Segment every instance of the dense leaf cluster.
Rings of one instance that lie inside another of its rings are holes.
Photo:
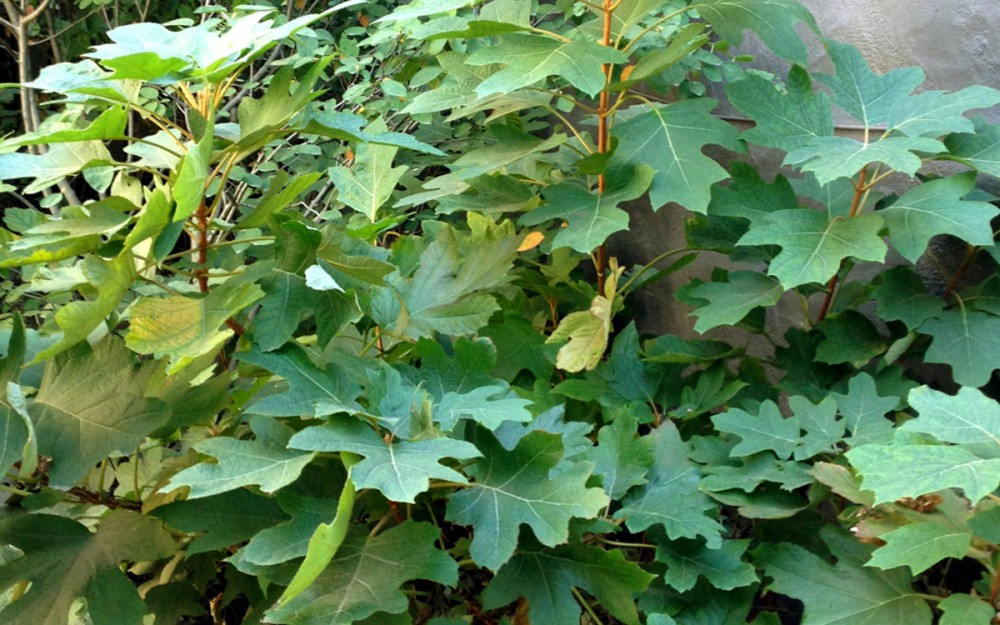
[[[112,29],[80,60],[49,65],[25,88],[45,94],[47,116],[37,128],[0,143],[0,276],[8,288],[0,309],[0,464],[6,473],[0,529],[0,621],[16,625],[184,623],[534,623],[897,625],[989,625],[1000,606],[996,560],[1000,529],[1000,405],[982,390],[1000,366],[1000,305],[992,269],[998,254],[991,223],[1000,212],[976,185],[979,175],[1000,176],[1000,129],[968,113],[1000,104],[1000,92],[977,85],[952,93],[922,90],[919,68],[874,74],[854,47],[821,39],[812,16],[793,0],[620,0],[615,2],[419,0],[403,4],[347,0],[320,13],[206,7],[167,25],[142,20]],[[693,309],[692,333],[643,337],[629,318],[632,294],[690,264],[699,253],[716,264],[677,293]],[[688,244],[639,267],[621,264],[605,245],[646,202],[686,223]],[[730,52],[750,30],[788,65],[785,76],[761,72]],[[743,130],[715,115],[705,85],[713,82],[750,123]],[[784,153],[784,173],[761,175],[744,156],[764,147]],[[820,41],[833,65],[829,74],[810,69],[803,33]],[[792,304],[802,311],[791,325],[768,323],[769,312]],[[862,132],[847,137],[834,131],[834,110],[853,118]],[[905,193],[882,192],[889,176],[912,182]],[[939,364],[945,378],[926,386],[925,363]]]

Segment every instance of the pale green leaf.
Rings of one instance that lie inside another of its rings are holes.
[[[549,151],[565,143],[566,135],[557,133],[544,140],[538,138],[517,128],[503,124],[490,124],[487,129],[495,141],[484,146],[466,151],[453,161],[450,166],[461,180],[470,180],[484,174],[494,172],[527,158],[531,155]]]
[[[127,114],[125,109],[121,107],[109,107],[85,127],[74,127],[53,129],[41,132],[28,133],[3,141],[2,146],[11,147],[29,145],[47,145],[83,141],[107,141],[123,139],[127,122]]]
[[[432,525],[407,521],[369,538],[366,526],[353,526],[330,564],[314,583],[295,598],[265,613],[264,622],[291,625],[349,625],[378,612],[399,613],[407,609],[408,601],[401,588],[404,583],[414,579],[426,579],[447,585],[455,585],[458,580],[456,563],[450,557],[434,547],[440,531]]]
[[[904,566],[909,568],[912,575],[916,576],[945,558],[963,558],[970,547],[972,536],[969,532],[950,528],[934,522],[919,522],[909,524],[878,536],[885,544],[877,549],[866,565],[886,570]]]
[[[468,418],[493,431],[506,421],[527,422],[532,420],[532,413],[526,408],[532,401],[519,398],[507,385],[495,384],[486,386],[481,386],[465,393],[448,392],[433,407],[433,419],[438,423],[441,430],[446,432],[452,430],[461,418]]]
[[[737,45],[742,41],[744,30],[751,29],[779,56],[804,65],[808,60],[808,53],[796,29],[797,23],[802,23],[815,33],[820,31],[811,13],[801,4],[792,0],[697,0],[691,5],[721,36]]]
[[[891,441],[893,434],[893,423],[885,416],[899,404],[899,398],[895,396],[881,396],[876,387],[874,379],[867,373],[861,372],[850,379],[847,394],[833,393],[832,396],[836,399],[839,413],[843,416],[846,428],[851,434],[850,443],[853,448],[868,443],[879,443]]]
[[[33,362],[40,362],[64,351],[85,340],[89,334],[107,319],[116,309],[123,298],[129,291],[136,277],[134,257],[129,253],[124,253],[107,262],[98,256],[88,256],[81,263],[81,269],[88,282],[96,290],[97,298],[91,301],[74,301],[60,308],[55,315],[55,320],[62,332],[62,336],[58,342],[37,354]]]
[[[755,127],[743,132],[743,138],[755,144],[790,151],[810,145],[817,139],[833,135],[833,125],[830,100],[826,93],[813,90],[809,73],[799,66],[793,66],[789,73],[787,85],[782,88],[760,75],[752,73],[726,85],[726,93],[731,104],[755,121]]]
[[[784,292],[782,285],[776,280],[758,272],[744,271],[729,272],[728,282],[711,282],[700,284],[689,292],[692,297],[708,301],[707,305],[700,306],[691,314],[698,317],[694,327],[697,332],[704,332],[719,326],[734,325],[740,321],[752,310],[761,306],[774,306]]]
[[[989,625],[996,613],[995,609],[983,599],[966,594],[954,593],[943,600],[938,606],[943,613],[939,625]]]
[[[528,524],[539,541],[548,546],[555,546],[568,540],[568,522],[575,517],[592,518],[609,502],[600,488],[586,488],[585,483],[590,475],[589,466],[581,464],[574,465],[554,478],[549,478],[549,472],[563,456],[563,443],[559,436],[540,431],[532,432],[523,437],[513,451],[506,451],[488,431],[480,429],[477,444],[484,457],[465,470],[474,480],[470,487],[453,493],[448,500],[447,518],[457,523],[473,526],[473,537],[470,553],[477,563],[495,571],[510,559],[516,548],[520,524]]]
[[[170,358],[170,365],[168,371],[172,373],[179,371],[203,355],[217,351],[234,334],[230,328],[220,329],[226,321],[251,305],[264,296],[264,292],[256,284],[248,282],[238,286],[220,285],[203,298],[178,295],[140,298],[131,308],[130,328],[125,344],[138,353]]]
[[[796,545],[782,543],[764,545],[756,551],[755,561],[772,580],[770,590],[801,600],[805,606],[801,625],[932,625],[932,613],[925,600],[911,589],[910,576],[901,570],[881,572],[862,568],[843,561],[832,566],[817,556]]]
[[[530,622],[534,625],[557,625],[580,622],[581,609],[572,592],[574,588],[583,589],[596,598],[600,605],[622,623],[636,625],[640,622],[633,597],[647,588],[654,577],[632,562],[626,561],[620,550],[607,551],[591,545],[572,544],[559,546],[553,549],[537,548],[523,548],[499,570],[488,586],[484,595],[484,607],[490,609],[507,605],[519,597],[527,599]]]
[[[912,136],[938,136],[950,132],[974,132],[974,122],[962,115],[971,109],[988,109],[1000,103],[1000,91],[983,85],[974,85],[952,93],[937,91],[924,91],[895,102],[890,111],[887,120],[887,126],[893,131]]]
[[[285,448],[290,431],[276,440],[262,435],[260,429],[267,426],[268,417],[255,417],[251,423],[259,438],[252,440],[242,440],[230,437],[214,437],[197,442],[192,445],[198,452],[217,458],[217,464],[200,463],[183,470],[172,477],[166,488],[171,490],[185,486],[190,487],[188,499],[207,497],[250,485],[258,485],[263,492],[271,493],[296,480],[304,468],[314,457],[316,453],[302,453]]]
[[[1000,458],[983,459],[962,448],[936,445],[917,445],[891,446],[870,444],[857,447],[847,452],[847,457],[862,476],[862,488],[875,492],[876,498],[875,503],[891,502],[904,497],[914,498],[948,488],[958,488],[964,491],[967,498],[974,503],[991,493],[1000,486]]]
[[[107,337],[92,352],[84,345],[49,362],[38,393],[28,407],[35,424],[39,452],[53,458],[48,480],[52,487],[70,488],[97,463],[114,452],[130,453],[136,449],[147,435],[166,423],[169,414],[162,401],[144,398],[146,383],[155,368],[151,362],[138,367],[134,355],[115,337]]]
[[[369,425],[357,419],[348,417],[335,418],[325,424],[307,428],[295,434],[289,442],[290,449],[329,452],[347,451],[363,456],[362,460],[352,467],[351,476],[357,488],[375,488],[391,501],[413,503],[416,496],[429,488],[430,478],[465,484],[464,476],[441,463],[447,458],[466,460],[483,456],[473,444],[465,441],[443,438],[407,441],[402,439],[385,440]]]
[[[972,245],[988,246],[993,244],[991,220],[999,213],[1000,209],[987,202],[962,200],[975,186],[975,174],[970,172],[926,182],[913,188],[880,213],[885,221],[893,246],[908,260],[915,262],[924,253],[931,238],[941,234],[949,234],[960,238]]]
[[[782,416],[777,405],[770,401],[761,403],[758,415],[753,415],[743,410],[735,408],[713,416],[712,421],[717,431],[738,435],[742,440],[730,451],[731,457],[749,456],[758,452],[770,450],[780,459],[789,459],[801,443],[800,428],[800,421],[797,415],[786,418]]]
[[[740,459],[738,466],[711,464],[702,468],[706,476],[700,483],[701,488],[713,494],[736,489],[752,493],[765,482],[777,484],[782,490],[791,491],[811,483],[812,479],[806,470],[808,464],[792,461],[779,461],[772,453],[761,452]]]
[[[954,378],[959,384],[976,387],[985,385],[989,380],[992,371],[1000,367],[1000,317],[981,312],[960,309],[944,311],[939,318],[926,321],[918,328],[918,332],[932,336],[932,342],[925,355],[927,362],[943,363],[951,366]]]
[[[551,76],[561,77],[586,94],[593,96],[604,87],[605,79],[602,69],[603,63],[620,63],[627,60],[624,54],[609,46],[603,46],[599,42],[585,39],[568,41],[562,41],[538,35],[516,33],[500,38],[498,54],[496,47],[484,47],[468,56],[466,62],[474,66],[500,63],[507,66],[485,80],[476,87],[475,92],[481,98],[497,93],[508,93],[533,84]]]
[[[778,278],[785,290],[809,283],[825,283],[839,270],[841,262],[847,257],[882,262],[888,249],[879,234],[883,224],[881,217],[869,214],[847,219],[830,217],[812,209],[781,210],[771,214],[764,225],[753,228],[739,240],[738,245],[779,245],[783,249],[770,263],[768,273]]]
[[[924,71],[916,67],[896,69],[879,76],[872,73],[860,51],[849,44],[827,40],[826,47],[835,68],[835,76],[820,75],[820,80],[831,88],[834,102],[846,112],[868,128],[887,121],[897,105],[924,81]]]
[[[22,188],[24,193],[34,193],[44,190],[66,177],[80,172],[90,164],[106,164],[112,157],[102,141],[81,141],[70,143],[60,143],[53,145],[43,154],[39,155],[23,153],[14,153],[0,154],[0,180],[10,180],[28,178],[34,179]]]
[[[849,137],[835,136],[818,138],[807,145],[793,150],[786,156],[784,163],[814,174],[822,186],[839,179],[852,177],[870,163],[881,163],[894,170],[911,175],[915,174],[923,163],[920,152],[934,154],[944,151],[944,145],[938,140],[925,137],[911,137],[900,135],[889,135],[872,142],[865,143]]]
[[[919,414],[918,418],[909,420],[900,426],[900,430],[925,433],[933,436],[943,443],[982,443],[1000,446],[1000,407],[995,400],[985,395],[977,388],[961,387],[954,396],[924,386],[911,390],[907,401]]]
[[[209,119],[203,131],[204,133],[196,143],[189,145],[188,150],[179,163],[171,187],[171,194],[175,202],[175,208],[172,219],[173,223],[185,220],[200,209],[207,210],[204,206],[206,186],[213,154],[214,130],[214,119]],[[197,115],[195,111],[190,115]]]
[[[635,167],[647,165],[656,171],[649,193],[654,211],[669,202],[676,202],[690,210],[704,213],[710,201],[710,188],[712,184],[728,177],[728,173],[717,163],[701,152],[706,144],[718,145],[741,152],[736,128],[710,114],[716,103],[705,97],[652,108],[615,126],[615,133],[620,141],[611,163],[624,161]]]

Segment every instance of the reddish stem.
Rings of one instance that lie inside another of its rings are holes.
[[[866,165],[861,169],[857,183],[854,184],[855,192],[849,212],[848,218],[854,218],[861,209],[861,199],[865,192],[865,183],[867,175],[868,166]],[[822,322],[828,314],[833,302],[834,297],[839,281],[839,268],[838,271],[831,279],[828,283],[825,296],[818,315],[817,323]]]

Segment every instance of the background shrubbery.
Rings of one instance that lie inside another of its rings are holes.
[[[6,89],[8,136],[0,146],[3,227],[0,231],[0,464],[7,470],[0,533],[0,621],[13,624],[268,623],[534,623],[984,625],[996,616],[1000,530],[1000,406],[982,391],[1000,364],[1000,312],[992,220],[1000,213],[976,181],[1000,174],[1000,129],[972,115],[1000,103],[1000,91],[975,85],[954,93],[923,91],[918,68],[874,74],[854,47],[824,40],[833,71],[814,71],[799,32],[820,36],[812,15],[792,0],[622,0],[615,2],[426,0],[403,4],[354,0],[334,6],[85,3],[6,9],[14,42],[36,43],[17,69],[45,66],[27,84]],[[717,267],[676,294],[693,309],[695,335],[640,336],[633,319],[632,296],[699,258]],[[624,266],[606,246],[644,202],[685,222],[688,243],[642,266]],[[749,28],[790,68],[785,76],[758,71],[731,50]],[[743,131],[715,115],[705,84],[716,83],[753,126]],[[760,147],[784,152],[784,173],[757,172],[741,156]],[[833,135],[835,107],[862,126],[862,140]],[[768,310],[792,304],[802,311],[790,328],[768,323]],[[889,176],[912,178],[912,189],[896,196],[881,187]],[[921,371],[927,363],[944,372],[932,389]],[[937,266],[938,282],[925,285],[918,267]]]

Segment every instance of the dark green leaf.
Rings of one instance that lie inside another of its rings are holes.
[[[713,587],[728,590],[749,585],[758,581],[753,565],[743,561],[742,557],[749,545],[749,540],[724,540],[720,549],[712,550],[696,540],[663,541],[656,549],[656,560],[667,565],[667,569],[664,575],[664,582],[680,592],[685,592],[694,588],[699,576],[704,577]]]
[[[932,337],[932,342],[926,353],[925,358],[928,362],[943,363],[951,366],[954,378],[959,384],[976,387],[984,385],[988,382],[992,371],[1000,367],[1000,317],[980,312],[961,309],[945,311],[939,318],[925,321],[917,330]]]
[[[574,544],[558,546],[553,549],[537,548],[524,548],[499,570],[487,588],[484,597],[484,607],[491,609],[506,605],[521,596],[528,600],[529,616],[533,625],[556,625],[579,622],[581,610],[572,593],[573,588],[583,589],[595,597],[605,609],[622,622],[631,625],[639,625],[639,620],[633,597],[644,590],[653,578],[634,563],[625,561],[621,551],[606,551],[594,546]]]
[[[453,560],[434,546],[440,531],[429,524],[407,522],[371,537],[364,526],[357,526],[350,531],[330,565],[308,589],[290,601],[267,612],[265,622],[292,625],[348,625],[377,612],[400,613],[408,608],[408,600],[399,587],[406,582],[415,579],[427,579],[448,585],[457,584],[457,566]]]

